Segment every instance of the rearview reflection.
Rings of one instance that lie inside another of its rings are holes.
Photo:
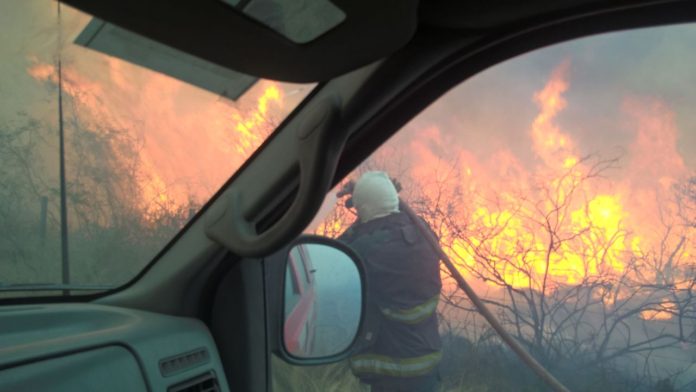
[[[340,353],[348,347],[356,335],[360,320],[362,301],[361,281],[359,272],[352,258],[339,250],[327,245],[312,243],[298,245],[292,248],[289,254],[286,270],[284,294],[284,343],[288,352],[295,356],[305,358],[315,358],[328,356]]]

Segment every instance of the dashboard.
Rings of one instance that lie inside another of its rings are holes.
[[[206,326],[199,320],[102,305],[88,304],[53,304],[49,305],[9,306],[0,308],[0,391],[156,391],[177,392],[200,391],[229,391],[214,340]]]

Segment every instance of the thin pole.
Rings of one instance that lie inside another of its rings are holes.
[[[40,198],[40,213],[39,234],[42,247],[46,247],[45,246],[47,231],[47,219],[48,199],[45,195]]]
[[[60,212],[61,234],[61,249],[62,271],[62,284],[70,284],[70,276],[68,232],[68,222],[66,192],[65,154],[64,131],[63,109],[62,100],[62,74],[61,51],[62,41],[61,31],[62,29],[61,24],[60,1],[57,2],[58,22],[58,62],[57,66],[58,86],[58,108],[59,130],[59,165],[60,187]],[[65,290],[63,294],[68,295],[70,290]]]
[[[407,214],[427,240],[437,254],[448,269],[460,287],[470,299],[479,312],[488,322],[506,344],[516,353],[520,360],[533,370],[554,392],[569,392],[569,390],[559,381],[542,365],[533,357],[529,354],[523,346],[508,333],[489,309],[463,277],[446,253],[441,248],[438,241],[425,225],[425,224],[405,202],[401,199],[400,204],[400,209]]]

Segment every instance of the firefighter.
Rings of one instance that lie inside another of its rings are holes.
[[[352,187],[352,197],[348,200],[357,209],[358,221],[339,238],[354,249],[365,261],[369,295],[367,332],[362,338],[362,346],[350,360],[353,373],[364,383],[370,385],[372,391],[435,391],[439,384],[437,367],[441,357],[441,345],[436,311],[441,288],[439,269],[439,258],[409,216],[399,211],[398,190],[385,172],[366,172]]]

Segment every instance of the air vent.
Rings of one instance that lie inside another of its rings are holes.
[[[220,391],[219,385],[216,377],[213,372],[210,372],[194,378],[168,388],[168,392],[216,392]]]
[[[160,360],[159,365],[161,374],[166,377],[195,367],[209,362],[209,352],[204,348],[200,348],[195,350]]]

